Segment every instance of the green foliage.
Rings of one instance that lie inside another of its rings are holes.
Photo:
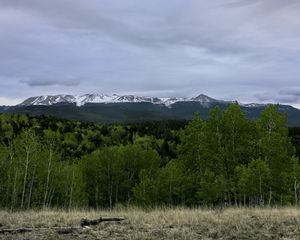
[[[261,117],[258,122],[258,127],[259,139],[258,144],[259,154],[262,159],[267,163],[270,169],[271,179],[270,194],[278,201],[284,195],[288,194],[288,181],[289,175],[291,171],[291,158],[294,153],[294,149],[291,142],[290,138],[288,137],[287,120],[286,116],[284,114],[278,113],[278,106],[271,106],[262,113]]]
[[[184,173],[182,167],[178,161],[172,160],[165,166],[154,171],[147,171],[143,170],[140,174],[140,183],[134,188],[134,192],[135,202],[139,205],[146,207],[158,205],[168,205],[168,206],[181,204],[184,200],[185,192],[186,188],[187,178]]]
[[[236,170],[238,178],[238,190],[244,202],[248,197],[250,203],[254,204],[263,205],[268,197],[267,194],[269,190],[270,186],[270,179],[271,181],[270,170],[268,164],[264,161],[260,159],[257,159],[250,162],[248,167],[244,166],[237,166]]]
[[[179,158],[185,165],[190,175],[193,175],[194,185],[197,189],[197,197],[199,198],[194,197],[194,203],[217,204],[224,203],[229,204],[241,204],[242,202],[250,204],[269,204],[287,201],[290,197],[290,190],[291,183],[289,175],[292,170],[291,161],[294,151],[291,141],[288,135],[286,118],[283,114],[279,113],[276,106],[271,106],[263,111],[261,117],[257,123],[247,120],[237,104],[233,104],[227,109],[224,112],[217,108],[212,110],[207,121],[202,121],[198,115],[187,127],[182,136],[182,141]]]
[[[137,123],[120,125],[103,125],[63,120],[46,117],[30,117],[23,115],[0,115],[0,207],[13,210],[20,209],[62,207],[68,209],[79,207],[112,208],[117,205],[139,205],[145,207],[183,205],[191,206],[198,205],[246,205],[297,204],[300,192],[300,167],[298,158],[300,133],[299,129],[291,129],[289,137],[286,116],[278,111],[278,106],[271,106],[265,109],[257,121],[248,120],[237,104],[233,104],[226,109],[215,108],[210,111],[207,120],[203,120],[198,113],[190,123],[174,121]]]
[[[105,147],[94,152],[90,156],[86,156],[83,160],[85,177],[86,179],[86,189],[90,205],[97,207],[103,207],[103,206],[111,208],[118,202],[129,203],[132,201],[132,190],[135,185],[139,183],[139,173],[146,170],[150,173],[159,167],[160,161],[159,155],[153,150],[144,149],[138,145],[128,145],[122,146]]]
[[[225,192],[226,187],[225,183],[225,179],[220,175],[216,175],[216,173],[207,169],[206,169],[204,173],[201,177],[199,187],[197,191],[197,198],[200,203],[207,205],[214,205],[222,203]]]

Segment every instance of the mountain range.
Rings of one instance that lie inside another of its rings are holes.
[[[196,97],[190,98],[168,98],[148,97],[132,95],[119,95],[115,94],[111,95],[103,94],[86,94],[82,95],[65,95],[43,96],[31,97],[27,99],[19,105],[22,106],[41,105],[48,106],[58,104],[74,104],[77,106],[84,106],[85,104],[98,103],[103,103],[107,104],[116,103],[147,103],[158,104],[168,106],[170,106],[175,103],[180,102],[198,102],[204,106],[208,106],[212,103],[217,102],[225,102],[221,100],[217,100],[202,94]]]
[[[34,115],[45,115],[69,119],[86,121],[107,123],[122,122],[147,121],[158,120],[188,120],[193,118],[195,112],[199,112],[203,118],[207,118],[210,109],[217,106],[225,110],[229,105],[237,101],[230,101],[218,100],[202,94],[191,98],[169,98],[147,97],[132,95],[85,94],[83,95],[66,95],[62,94],[60,95],[30,97],[21,103],[15,106],[4,106],[0,107],[0,112],[5,113],[16,113]],[[245,104],[239,103],[242,110],[248,118],[254,119],[258,117],[261,112],[268,104],[259,104],[255,103]],[[290,126],[300,126],[300,110],[288,105],[279,105],[279,111],[287,113]]]

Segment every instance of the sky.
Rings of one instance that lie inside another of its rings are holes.
[[[19,103],[28,97],[42,95],[100,93],[115,94],[136,94],[146,96],[169,97],[191,97],[203,94],[219,99],[228,100],[235,100],[246,103],[254,102],[265,103],[269,102],[289,104],[300,108],[300,0],[112,0],[0,0],[0,105],[13,105]]]

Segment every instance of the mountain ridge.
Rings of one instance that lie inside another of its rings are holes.
[[[48,106],[52,105],[65,103],[70,104],[74,104],[79,107],[86,104],[95,103],[103,103],[107,104],[112,103],[145,103],[160,104],[170,106],[178,102],[198,102],[204,106],[209,107],[213,103],[233,103],[237,101],[228,101],[216,99],[208,96],[204,94],[199,94],[198,96],[189,98],[177,97],[166,97],[168,98],[153,97],[134,95],[103,94],[93,93],[94,94],[72,95],[67,94],[49,95],[44,95],[32,97],[28,98],[21,103],[16,106],[22,106],[41,105]],[[263,104],[253,103],[246,104],[238,103],[242,106],[249,107],[261,106],[265,106],[267,104]]]
[[[109,123],[121,123],[141,121],[174,120],[191,120],[197,111],[204,119],[208,118],[210,109],[217,107],[224,110],[234,103],[238,103],[241,109],[249,119],[257,119],[268,104],[252,103],[243,104],[236,101],[228,101],[215,99],[203,94],[189,98],[169,98],[147,97],[132,95],[121,95],[95,94],[73,95],[62,94],[58,95],[51,95],[32,97],[15,106],[0,106],[0,113],[13,113],[33,115],[43,115],[75,120],[90,122]],[[300,126],[300,110],[291,106],[279,104],[279,111],[287,114],[289,126]]]

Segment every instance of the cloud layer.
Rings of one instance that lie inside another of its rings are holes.
[[[281,102],[298,106],[300,102],[300,67],[300,5],[299,0],[218,0],[214,1],[202,0],[147,1],[143,0],[86,0],[53,0],[49,1],[31,0],[24,1],[16,0],[1,0],[0,5],[0,96],[0,105],[4,103],[1,99],[20,99],[35,95],[64,93],[77,94],[90,92],[115,93],[126,93],[162,96],[191,96],[202,93],[223,99],[236,99],[243,102]]]

